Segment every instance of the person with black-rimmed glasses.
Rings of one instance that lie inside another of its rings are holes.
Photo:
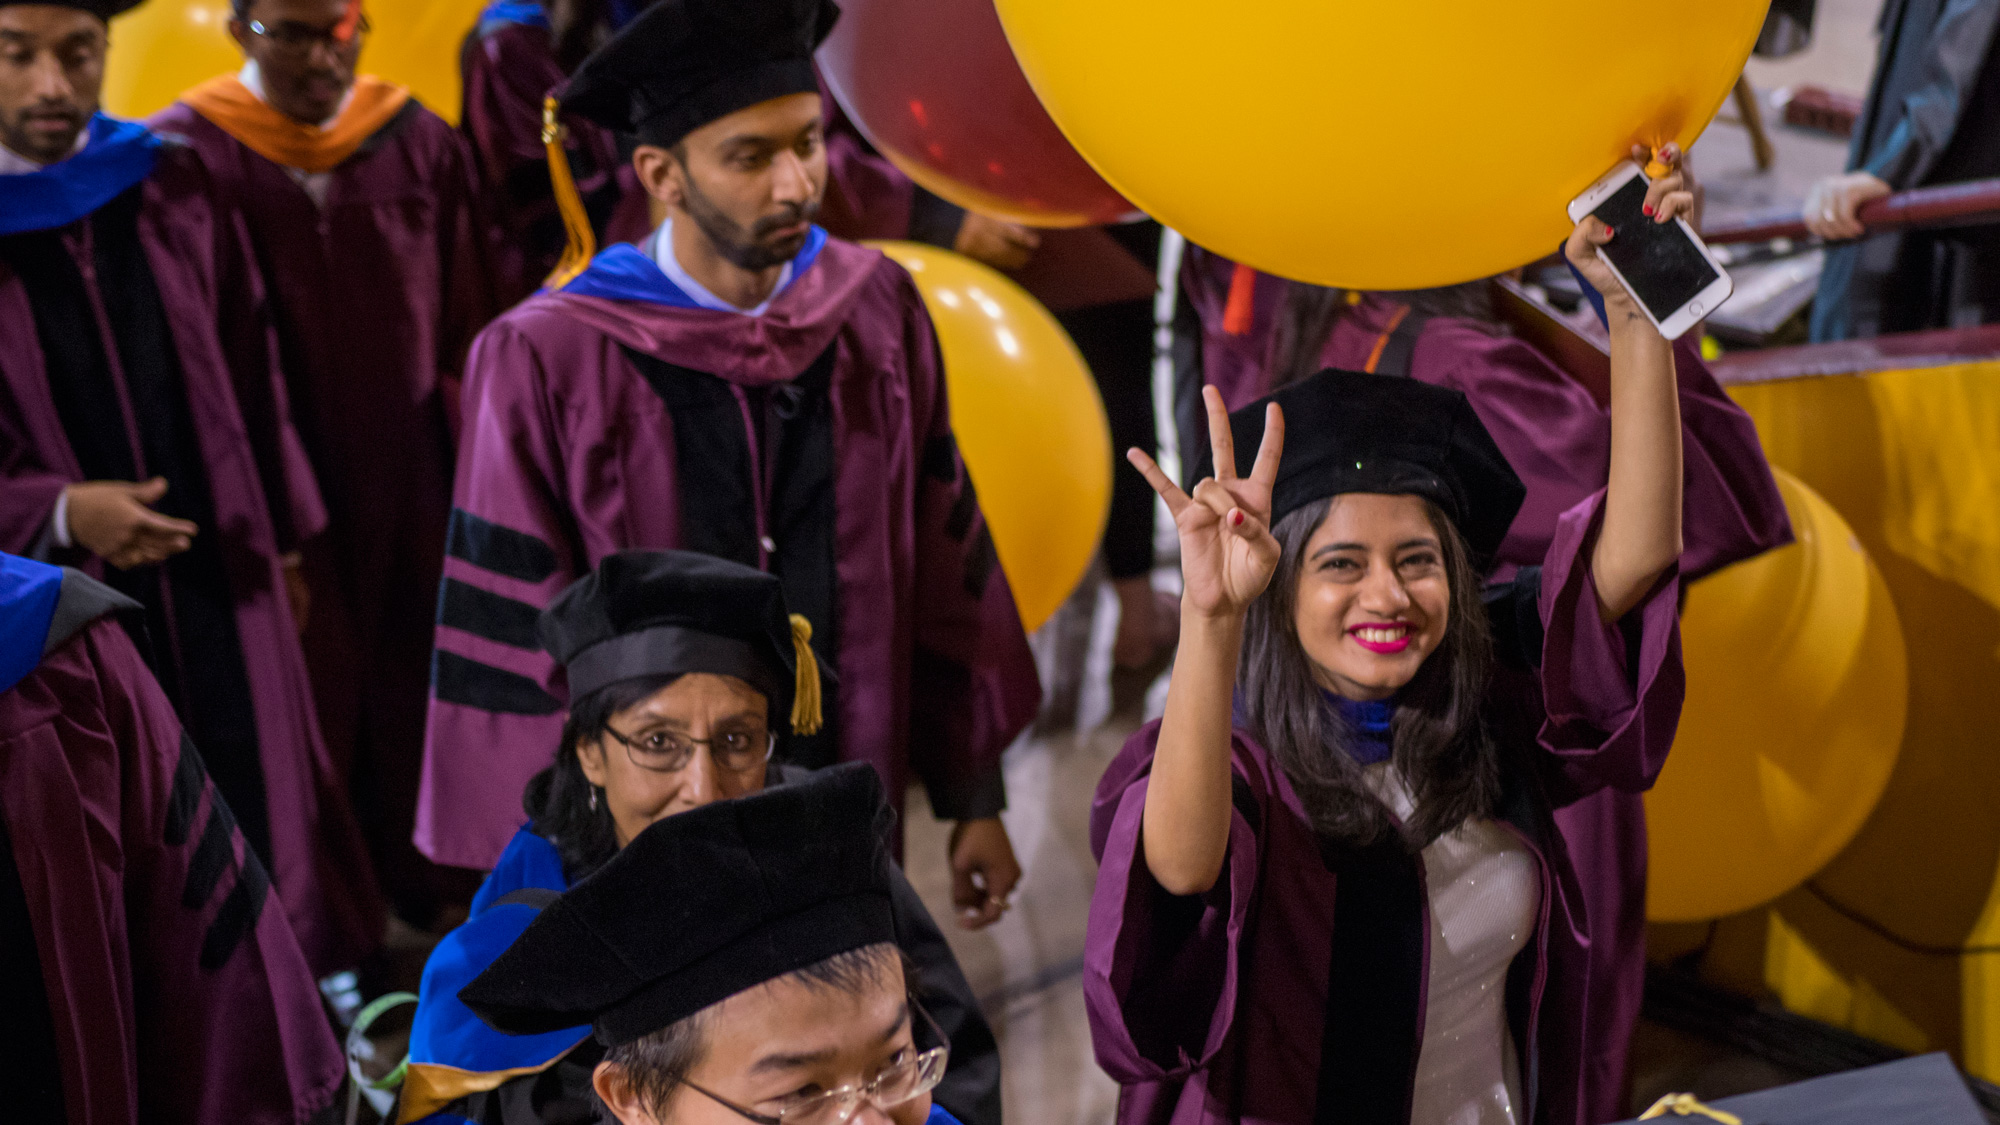
[[[828,672],[812,652],[804,619],[788,611],[779,579],[752,568],[698,553],[630,551],[614,554],[557,597],[537,621],[540,644],[561,666],[573,700],[553,762],[530,782],[523,800],[530,822],[518,831],[474,900],[472,919],[444,939],[426,965],[398,1121],[414,1122],[442,1112],[485,1124],[595,1122],[592,1085],[610,1043],[579,1018],[529,1035],[497,1033],[460,999],[462,986],[496,962],[535,916],[535,902],[596,880],[665,823],[696,817],[717,804],[775,789],[816,784],[817,773],[772,761],[783,740],[818,727]],[[896,947],[921,973],[916,993],[953,1049],[952,1064],[931,1077],[939,1100],[968,1125],[1000,1125],[999,1057],[993,1036],[950,949],[909,882],[893,866],[884,876]],[[714,861],[675,860],[726,881],[747,859],[724,849]],[[816,829],[802,820],[793,829],[805,847]],[[816,1119],[785,1116],[786,1125],[815,1125]],[[875,971],[858,962],[842,973]]]

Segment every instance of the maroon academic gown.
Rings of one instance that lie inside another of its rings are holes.
[[[268,909],[270,881],[206,774],[201,759],[123,628],[104,613],[127,600],[73,571],[66,577],[49,648],[38,669],[0,696],[0,807],[40,961],[67,1125],[211,1125],[295,1125],[329,1106],[346,1072],[310,971],[281,909]]]
[[[1502,567],[1530,565],[1544,557],[1561,515],[1603,485],[1608,476],[1610,419],[1588,389],[1534,347],[1468,319],[1435,317],[1419,326],[1409,353],[1407,375],[1463,392],[1527,487],[1527,498],[1497,556]],[[1643,801],[1637,793],[1607,789],[1557,811],[1594,918],[1591,1057],[1586,1102],[1595,1121],[1623,1116],[1627,1054],[1643,993],[1646,838]],[[1684,438],[1684,546],[1680,570],[1688,582],[1792,540],[1790,524],[1751,420],[1718,385],[1690,343],[1675,346]],[[1287,282],[1258,273],[1250,331],[1239,335],[1224,330],[1223,315],[1233,264],[1205,250],[1190,248],[1182,285],[1201,321],[1203,374],[1235,409],[1267,392],[1269,349]],[[1323,365],[1359,370],[1366,367],[1392,325],[1394,295],[1370,295],[1339,318],[1320,357]]]
[[[1610,435],[1609,413],[1577,382],[1530,345],[1465,319],[1436,318],[1423,325],[1414,342],[1409,375],[1463,392],[1527,487],[1527,499],[1497,554],[1501,565],[1530,565],[1547,553],[1562,513],[1584,500],[1608,479]],[[1556,817],[1577,868],[1593,923],[1587,1104],[1591,1121],[1611,1121],[1625,1114],[1628,1051],[1644,995],[1647,836],[1643,798],[1635,791],[1610,787],[1558,810]],[[1684,550],[1679,565],[1688,582],[1793,540],[1789,520],[1751,419],[1726,395],[1688,341],[1674,348],[1684,437]],[[1326,365],[1354,369],[1363,366],[1388,327],[1394,305],[1385,297],[1370,296],[1337,323],[1321,359]]]
[[[327,737],[342,776],[353,776],[379,875],[393,900],[414,920],[427,914],[426,864],[411,843],[421,758],[435,600],[449,508],[457,392],[464,352],[495,309],[474,185],[463,141],[450,125],[413,100],[331,173],[319,207],[288,170],[259,155],[183,103],[151,119],[156,132],[184,137],[200,155],[217,186],[244,213],[262,272],[271,287],[282,366],[331,519],[315,573],[315,601],[305,644]]]
[[[1328,1071],[1341,1075],[1343,1097],[1407,1116],[1422,1028],[1423,986],[1428,976],[1428,903],[1420,896],[1395,913],[1346,897],[1291,784],[1270,754],[1241,729],[1232,742],[1234,808],[1224,872],[1207,894],[1176,898],[1154,883],[1140,850],[1142,815],[1158,729],[1155,723],[1135,734],[1101,779],[1092,813],[1092,842],[1102,864],[1089,919],[1084,985],[1098,1062],[1122,1087],[1120,1125],[1246,1122],[1298,1125],[1339,1118],[1317,1108]],[[1533,674],[1497,667],[1488,712],[1512,720],[1495,725],[1512,791],[1526,793],[1528,812],[1499,816],[1538,856],[1543,893],[1538,925],[1509,977],[1509,1010],[1523,1077],[1523,1125],[1596,1125],[1586,1106],[1586,1054],[1594,1036],[1586,998],[1596,986],[1590,952],[1598,927],[1565,835],[1547,824],[1547,809],[1606,788],[1636,793],[1652,784],[1673,739],[1684,691],[1678,632],[1679,577],[1671,573],[1618,624],[1604,625],[1587,563],[1601,522],[1601,492],[1560,517],[1537,587],[1528,591],[1543,627],[1540,666]],[[1412,977],[1405,1008],[1384,1008],[1372,983],[1399,970]]]
[[[544,97],[567,82],[549,29],[494,19],[478,25],[465,42],[461,55],[463,95],[460,127],[471,146],[491,231],[497,292],[503,307],[531,295],[556,265],[565,245],[564,227],[554,200],[541,133]],[[575,115],[563,115],[566,154],[600,246],[643,238],[651,227],[648,198],[610,130]]]
[[[499,318],[476,340],[467,369],[465,417],[441,610],[417,844],[437,862],[490,868],[520,824],[523,785],[552,759],[562,725],[562,671],[534,642],[533,614],[612,551],[697,546],[718,517],[767,523],[775,486],[749,465],[705,466],[719,487],[747,487],[753,510],[684,516],[713,499],[690,493],[676,447],[726,436],[757,465],[769,464],[750,401],[767,390],[778,397],[817,378],[831,413],[828,487],[830,592],[837,628],[812,643],[837,676],[837,758],[875,764],[897,804],[912,773],[924,782],[941,817],[997,814],[999,753],[1031,720],[1040,696],[1033,659],[954,440],[932,326],[908,274],[876,252],[832,239],[760,316],[558,293],[537,295]],[[687,425],[693,395],[713,384],[725,398],[709,432]],[[769,562],[768,540],[748,561]]]
[[[192,149],[169,142],[149,179],[139,185],[138,230],[144,261],[158,290],[213,510],[213,523],[199,532],[220,546],[252,709],[269,841],[268,865],[292,926],[316,973],[350,967],[379,944],[381,920],[366,855],[321,737],[305,661],[287,598],[280,557],[319,533],[327,518],[301,442],[292,427],[287,393],[277,370],[263,287],[239,214],[217,205],[209,177]],[[85,479],[51,389],[33,308],[21,278],[0,264],[0,551],[50,555],[49,523],[63,487]],[[132,407],[104,294],[93,289],[92,309],[129,425]],[[96,277],[84,240],[101,236],[97,214],[65,228],[65,244],[86,279]],[[105,567],[85,552],[70,550],[55,557],[101,577]],[[173,636],[154,636],[154,645],[174,645]],[[142,445],[138,433],[127,433],[134,450]]]

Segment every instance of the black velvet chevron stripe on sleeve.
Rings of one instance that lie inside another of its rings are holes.
[[[180,751],[171,786],[163,839],[168,845],[178,847],[188,839],[206,782],[205,768],[187,733],[182,731]]]
[[[540,611],[536,606],[448,577],[441,583],[438,610],[438,623],[499,643],[532,651],[541,648],[535,628]]]
[[[533,679],[440,649],[435,652],[433,663],[433,687],[437,700],[497,713],[536,715],[554,714],[563,705],[544,691]]]
[[[206,932],[199,956],[199,964],[205,970],[212,971],[226,963],[235,951],[254,930],[269,897],[270,883],[268,874],[255,853],[246,849],[236,882]]]
[[[946,483],[952,483],[958,479],[957,448],[953,435],[948,433],[933,436],[926,442],[922,457],[922,471],[928,476]]]
[[[530,582],[542,582],[556,572],[558,560],[553,547],[533,535],[493,523],[462,509],[454,508],[451,514],[448,532],[447,553],[477,567],[507,577]]]
[[[224,966],[255,928],[269,896],[270,877],[253,849],[243,843],[241,863],[236,862],[237,847],[242,838],[236,821],[220,792],[209,785],[205,766],[190,737],[183,730],[162,833],[168,845],[179,847],[189,840],[204,792],[208,795],[209,814],[188,861],[180,901],[185,909],[198,910],[207,904],[232,868],[237,872],[234,884],[205,931],[199,957],[200,968],[209,972]]]

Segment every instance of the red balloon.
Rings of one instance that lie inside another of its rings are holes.
[[[992,0],[841,0],[842,16],[817,55],[821,71],[846,113],[875,147],[918,184],[959,206],[1002,219],[1039,227],[1076,227],[1121,221],[1136,216],[1136,209],[1095,173],[1063,136],[1034,95],[1005,38]]]

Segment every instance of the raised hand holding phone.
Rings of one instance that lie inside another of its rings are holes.
[[[1671,144],[1655,155],[1648,169],[1659,174],[1650,179],[1635,161],[1646,157],[1643,149],[1634,148],[1634,160],[1622,162],[1570,203],[1569,214],[1579,227],[1572,237],[1569,258],[1588,283],[1609,301],[1615,296],[1627,299],[1666,339],[1678,338],[1728,298],[1733,289],[1728,275],[1689,225],[1697,200],[1682,169],[1682,154]],[[1582,256],[1574,252],[1579,235],[1590,244]]]

